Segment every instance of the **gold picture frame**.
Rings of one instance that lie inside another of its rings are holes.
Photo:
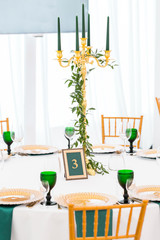
[[[84,150],[83,148],[78,148],[74,149],[62,149],[62,153],[63,157],[64,167],[66,180],[86,179],[88,178],[86,166],[86,164]]]

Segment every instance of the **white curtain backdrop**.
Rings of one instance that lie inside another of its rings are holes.
[[[89,117],[90,124],[88,131],[93,144],[101,143],[101,114],[108,116],[138,116],[143,115],[144,119],[142,131],[142,147],[148,148],[153,142],[153,123],[155,100],[154,101],[155,57],[155,15],[156,7],[155,0],[99,0],[91,0],[89,3],[89,9],[91,16],[91,44],[94,49],[105,49],[107,16],[110,15],[110,38],[111,58],[116,60],[119,66],[113,70],[108,67],[104,69],[97,67],[89,76],[89,80],[87,83],[87,106],[96,108]],[[71,91],[64,82],[71,74],[70,68],[61,68],[56,60],[57,34],[47,34],[42,37],[33,37],[36,48],[35,61],[35,69],[36,76],[33,80],[35,85],[35,92],[32,91],[28,98],[36,100],[32,107],[35,112],[35,116],[33,126],[36,126],[35,137],[35,143],[40,144],[50,144],[59,147],[67,147],[67,143],[64,137],[64,129],[66,125],[76,117],[71,114],[71,100],[69,96]],[[24,106],[24,96],[25,92],[24,83],[24,74],[25,70],[24,61],[24,52],[29,52],[30,46],[24,45],[24,36],[4,36],[0,35],[0,62],[2,67],[0,71],[0,77],[2,85],[0,96],[0,118],[10,117],[10,120],[25,116],[25,122],[30,121],[31,117],[28,110],[31,106]],[[61,38],[64,57],[68,57],[71,55],[70,51],[75,49],[75,33],[64,33]],[[33,132],[25,131],[25,142],[29,144],[27,140]]]
[[[24,115],[24,36],[22,35],[0,35],[0,81],[1,85],[0,90],[0,119],[4,119],[8,116],[12,123],[19,119],[19,123],[23,123]]]

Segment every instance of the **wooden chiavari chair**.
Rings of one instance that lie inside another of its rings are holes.
[[[131,123],[133,128],[137,128],[138,131],[140,135],[141,135],[143,119],[143,116],[137,117],[104,117],[104,115],[101,115],[101,119],[102,135],[102,144],[106,143],[105,142],[105,138],[111,137],[114,138],[119,137],[118,130],[117,131],[118,125],[118,123],[125,121]],[[137,142],[137,148],[140,148],[140,138]],[[134,147],[136,147],[135,144]]]
[[[107,206],[88,206],[77,207],[73,205],[69,205],[69,232],[70,240],[102,240],[117,239],[121,239],[132,238],[135,240],[140,240],[142,227],[143,225],[146,209],[148,202],[148,201],[144,199],[142,203],[132,204],[113,205]],[[97,236],[98,228],[98,211],[101,210],[108,210],[106,211],[105,232],[104,230],[105,234],[104,236]],[[87,212],[85,211],[94,211],[94,216],[93,233],[93,237],[86,237],[86,228],[87,222],[86,218]],[[116,228],[112,236],[108,236],[109,228],[110,211],[115,209],[119,210],[118,211],[118,214]],[[77,237],[75,218],[75,212],[77,211],[82,211],[82,237]],[[123,232],[125,233],[119,233],[121,220],[122,216],[122,210],[128,208],[129,212],[127,223],[126,231]],[[137,225],[135,231],[132,233],[130,233],[130,228],[132,220],[133,212],[135,208],[139,208],[140,210],[139,215],[137,212]]]

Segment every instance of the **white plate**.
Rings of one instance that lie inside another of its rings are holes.
[[[147,150],[142,150],[137,152],[136,155],[141,157],[146,158],[156,159],[157,151],[156,149],[149,149]]]
[[[62,195],[57,196],[54,198],[57,203],[62,206],[66,207],[70,204],[73,204],[77,206],[95,206],[111,205],[116,203],[117,202],[117,198],[113,196],[106,194],[102,193],[88,192],[81,192],[77,193],[73,193]]]
[[[3,205],[12,205],[27,204],[31,202],[39,201],[43,199],[43,195],[40,191],[27,189],[4,189],[0,190],[0,204]]]
[[[142,186],[138,186],[133,189],[130,193],[130,197],[132,197],[144,200],[147,199],[145,200],[156,201],[160,201],[160,185],[146,185]]]
[[[41,155],[54,153],[58,151],[59,150],[55,147],[43,145],[22,145],[24,146],[20,146],[14,149],[15,151],[16,152],[22,154],[37,155]]]
[[[124,148],[121,146],[114,146],[104,145],[100,145],[98,146],[93,146],[93,153],[97,154],[112,153],[118,151],[120,151]]]

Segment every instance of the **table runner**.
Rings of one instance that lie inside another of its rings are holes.
[[[86,211],[86,224],[87,222],[86,231],[86,237],[93,237],[94,235],[94,219],[95,211],[93,210],[88,210],[90,211]],[[105,230],[106,214],[107,210],[99,210],[98,213],[98,227],[97,236],[105,236]],[[76,211],[75,214],[76,223],[77,227],[77,237],[82,237],[82,211]],[[112,216],[113,214],[111,209],[110,213],[110,217],[109,228],[108,236],[111,236],[112,234]]]
[[[12,218],[13,210],[15,206],[16,205],[12,206],[13,205],[9,206],[0,206],[0,240],[10,240],[11,238],[11,234],[12,222]]]

